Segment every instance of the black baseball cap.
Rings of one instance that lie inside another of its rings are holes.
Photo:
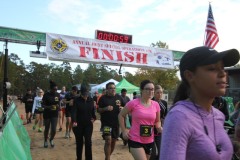
[[[78,87],[77,86],[73,86],[72,89],[72,91],[78,91]]]
[[[183,74],[185,70],[192,70],[197,67],[200,66],[208,65],[216,63],[221,60],[223,61],[224,65],[224,67],[229,67],[234,65],[238,63],[240,58],[238,50],[234,49],[227,50],[222,52],[218,52],[214,49],[205,46],[201,46],[189,50],[184,54],[180,61],[180,65],[179,65],[181,77],[183,78]]]
[[[87,96],[89,94],[89,90],[87,86],[83,85],[81,85],[81,87],[80,92],[82,96]]]

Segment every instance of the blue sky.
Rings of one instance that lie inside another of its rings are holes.
[[[205,0],[90,0],[41,0],[37,1],[29,0],[24,0],[20,1],[14,0],[7,0],[1,2],[0,18],[1,16],[0,26],[34,31],[55,33],[94,39],[96,29],[133,35],[133,44],[138,45],[147,46],[158,41],[166,42],[171,50],[187,51],[189,49],[198,46],[203,45],[204,35],[207,17],[209,1]],[[240,35],[240,21],[237,19],[240,14],[240,0],[212,0],[212,10],[220,41],[214,49],[220,51],[232,48],[240,49],[239,39]],[[16,53],[27,65],[32,61],[44,63],[49,63],[54,62],[43,59],[29,57],[29,50],[36,50],[35,46],[8,43],[9,53]],[[0,42],[0,51],[4,51],[3,42]],[[78,63],[71,63],[74,69]],[[85,64],[80,65],[84,69],[88,66]],[[61,64],[61,62],[55,62],[53,63]],[[39,50],[44,51],[43,47]]]

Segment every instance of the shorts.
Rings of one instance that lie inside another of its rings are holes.
[[[59,111],[62,111],[60,112],[65,113],[65,108],[60,108]]]
[[[71,111],[66,109],[65,110],[65,117],[71,117]]]
[[[133,141],[129,139],[128,141],[129,151],[131,147],[132,148],[143,148],[146,154],[151,155],[154,144],[154,142],[145,144],[134,141]]]
[[[28,112],[32,113],[32,106],[25,106],[25,113],[30,113]]]
[[[109,127],[107,126],[103,126],[103,130],[102,134],[103,132],[102,137],[104,138],[106,136],[111,136],[113,140],[114,139],[117,139],[119,136],[119,127],[111,127],[110,133],[105,133],[104,130],[105,127]]]
[[[36,109],[35,109],[34,113],[37,114],[42,114],[43,112],[44,111],[40,111]]]

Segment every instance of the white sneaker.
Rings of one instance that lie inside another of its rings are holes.
[[[67,132],[66,131],[65,136],[66,139],[69,138],[69,132]]]
[[[46,141],[44,141],[44,148],[48,148],[48,142]]]
[[[50,144],[52,148],[55,146],[53,140],[50,140]]]

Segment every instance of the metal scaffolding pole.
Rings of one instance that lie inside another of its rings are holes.
[[[6,112],[8,107],[7,100],[8,93],[7,89],[8,75],[8,50],[7,46],[8,42],[6,39],[5,44],[6,49],[5,47],[5,52],[4,67],[4,73],[3,88],[3,109],[6,114]],[[3,125],[5,122],[5,118],[3,121]]]

